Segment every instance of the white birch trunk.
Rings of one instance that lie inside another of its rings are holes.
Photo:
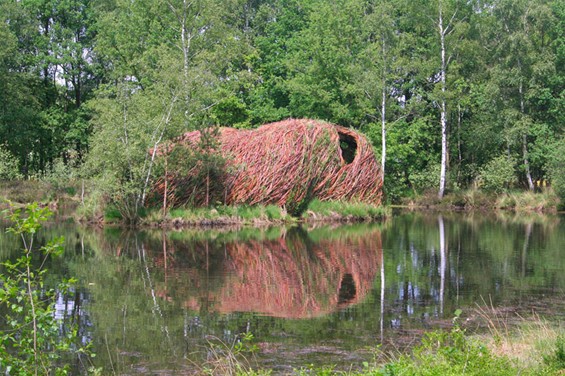
[[[448,146],[447,133],[447,125],[446,102],[445,98],[446,88],[446,56],[445,40],[446,30],[443,25],[443,19],[442,4],[440,0],[439,5],[439,16],[438,23],[441,46],[441,69],[440,74],[442,98],[441,99],[440,109],[441,113],[440,122],[441,126],[442,146],[441,159],[440,178],[440,182],[438,196],[441,200],[443,198],[445,189],[446,181],[447,159],[447,150]]]
[[[195,6],[193,1],[187,0],[183,0],[182,5],[182,9],[178,10],[170,0],[168,3],[169,7],[176,17],[179,24],[180,42],[180,47],[183,57],[183,80],[185,109],[184,114],[186,123],[188,123],[189,113],[190,115],[189,107],[190,103],[189,78],[190,56],[191,44],[194,34],[189,27],[189,14],[191,10],[191,7]]]
[[[149,184],[152,170],[155,160],[157,154],[157,150],[162,140],[170,121],[174,107],[177,98],[176,96],[171,99],[167,113],[163,117],[160,125],[156,128],[153,136],[154,142],[153,150],[149,162],[145,179],[142,191],[138,201],[138,205],[144,205],[146,197],[146,194]]]
[[[386,51],[385,40],[383,36],[382,41],[383,67],[382,74],[382,80],[381,103],[381,113],[382,147],[381,163],[382,173],[382,180],[384,183],[385,174],[386,152],[387,143],[386,140],[387,135],[386,124]]]

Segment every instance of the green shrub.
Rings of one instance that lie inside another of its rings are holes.
[[[565,370],[565,336],[559,336],[556,341],[554,351],[549,355],[544,357],[545,362],[551,369],[558,370]]]
[[[21,179],[22,177],[19,171],[18,162],[15,156],[12,155],[9,150],[7,150],[5,146],[0,146],[0,180],[12,180]]]
[[[482,168],[479,174],[479,182],[480,188],[490,192],[501,193],[506,191],[511,188],[516,184],[517,180],[515,169],[516,161],[512,158],[505,155],[500,155],[489,162]]]
[[[56,289],[47,287],[45,283],[46,270],[42,268],[46,258],[62,255],[64,238],[55,239],[37,250],[34,243],[35,237],[43,222],[52,214],[48,208],[40,208],[37,203],[31,203],[24,210],[11,208],[5,212],[12,225],[7,231],[16,235],[16,239],[21,239],[23,244],[22,254],[16,261],[6,261],[2,263],[3,271],[0,275],[0,306],[5,317],[0,322],[0,373],[8,375],[67,375],[73,363],[81,364],[72,358],[90,354],[89,350],[82,345],[77,334],[76,324],[63,323],[54,316],[55,301],[57,294],[68,294],[75,279],[61,280]],[[41,266],[36,267],[32,260],[40,253],[42,258]],[[61,335],[60,328],[66,324],[65,335]]]
[[[64,162],[60,157],[54,160],[50,171],[39,177],[40,179],[45,181],[49,183],[55,191],[65,190],[76,174],[76,170],[71,167],[64,163]]]
[[[475,375],[479,376],[486,375],[518,375],[518,370],[514,368],[508,358],[501,356],[494,356],[487,347],[466,336],[465,331],[456,326],[450,332],[438,331],[432,332],[425,335],[420,346],[414,349],[412,355],[403,355],[396,361],[385,365],[383,375],[454,375]]]
[[[79,221],[87,221],[98,220],[103,218],[104,209],[105,203],[102,193],[98,190],[94,190],[85,196],[81,203],[76,210],[75,215]]]
[[[430,164],[424,169],[420,171],[416,171],[411,173],[409,177],[410,183],[416,192],[421,193],[432,190],[439,190],[440,164]]]
[[[119,221],[123,219],[121,210],[120,210],[114,206],[106,206],[104,214],[104,218],[105,220],[110,222]]]

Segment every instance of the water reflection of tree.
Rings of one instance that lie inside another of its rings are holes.
[[[559,241],[565,241],[565,234],[558,230],[563,226],[558,217],[544,216],[492,216],[482,213],[474,213],[465,215],[417,213],[397,218],[394,225],[385,230],[384,256],[385,274],[387,279],[386,304],[392,326],[408,328],[416,322],[423,321],[424,325],[433,325],[441,320],[448,323],[456,308],[472,308],[477,303],[492,299],[494,304],[514,304],[519,305],[541,291],[564,291],[565,279],[563,273],[565,262],[559,255]]]
[[[111,230],[97,235],[85,230],[85,240],[76,244],[78,254],[86,248],[86,262],[96,267],[78,266],[70,272],[93,285],[88,288],[94,303],[89,308],[99,344],[99,356],[104,357],[110,347],[115,363],[118,356],[123,365],[164,361],[174,368],[173,359],[192,358],[210,333],[230,342],[241,332],[250,330],[262,340],[305,342],[337,340],[354,348],[360,344],[375,344],[375,338],[366,335],[381,333],[381,341],[394,340],[394,347],[402,347],[397,337],[391,337],[391,324],[400,326],[401,330],[393,329],[395,336],[450,322],[456,308],[468,309],[491,295],[494,304],[511,301],[519,304],[540,290],[562,293],[565,288],[565,264],[560,251],[565,241],[563,223],[548,220],[531,222],[512,218],[490,218],[485,215],[466,216],[414,214],[395,218],[384,230],[384,252],[380,251],[380,229],[368,226],[355,226],[344,229],[315,229],[311,231],[290,231],[278,229],[231,232],[184,231],[164,234],[160,231],[127,234]],[[275,316],[292,318],[303,312],[311,319],[280,319],[265,316],[276,310]],[[256,308],[251,300],[266,302]],[[300,288],[293,288],[295,281],[300,281]]]
[[[197,312],[206,304],[210,310],[222,313],[249,311],[276,317],[290,317],[299,318],[317,316],[336,310],[345,305],[353,304],[363,299],[371,288],[379,263],[379,256],[375,250],[380,250],[380,235],[378,231],[362,235],[337,239],[314,241],[304,229],[292,228],[276,239],[251,239],[244,241],[234,241],[217,239],[200,242],[191,242],[170,240],[166,242],[167,254],[187,254],[187,247],[193,247],[191,254],[196,257],[189,267],[167,263],[168,271],[186,276],[207,272],[193,283],[164,284],[162,293],[165,298],[178,302]],[[215,290],[203,289],[201,284],[221,280]],[[159,266],[166,263],[159,258],[162,253],[154,251],[155,261]],[[212,270],[207,263],[210,258],[218,261]]]
[[[371,289],[382,259],[379,227],[362,226],[357,231],[354,225],[349,230],[319,229],[311,231],[297,230],[267,231],[253,235],[246,233],[195,233],[185,232],[164,234],[160,231],[139,233],[108,230],[98,233],[85,232],[86,238],[76,250],[82,253],[86,242],[90,259],[85,260],[91,267],[82,266],[77,262],[74,267],[82,281],[90,284],[89,289],[94,302],[89,308],[95,326],[97,349],[102,360],[118,369],[126,364],[153,361],[168,363],[168,370],[186,366],[186,362],[175,363],[174,359],[194,358],[208,335],[215,335],[229,342],[240,332],[250,330],[259,335],[278,330],[291,331],[295,322],[297,331],[304,333],[315,328],[308,323],[303,329],[299,321],[292,321],[283,329],[280,322],[258,317],[253,311],[266,315],[297,318],[323,315],[343,309],[364,300]],[[320,325],[330,324],[334,319],[324,319],[314,331],[322,334]]]

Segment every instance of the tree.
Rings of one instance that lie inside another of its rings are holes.
[[[444,9],[442,0],[438,0],[438,20],[437,25],[439,34],[441,50],[441,59],[440,78],[442,98],[440,100],[440,113],[441,135],[441,143],[442,147],[441,158],[440,181],[438,195],[440,199],[443,198],[445,187],[447,163],[448,144],[447,133],[447,116],[446,99],[445,97],[447,89],[446,79],[447,69],[446,44],[445,40],[451,26],[450,23],[444,26]]]
[[[507,153],[520,153],[522,162],[522,171],[528,189],[534,190],[534,176],[543,175],[542,171],[532,170],[531,159],[531,149],[537,133],[544,127],[544,119],[540,116],[545,110],[537,111],[535,107],[544,102],[544,97],[554,95],[546,90],[545,76],[553,76],[551,71],[555,69],[548,26],[554,22],[551,10],[545,2],[509,1],[502,0],[494,3],[489,13],[492,18],[487,47],[493,50],[490,62],[490,77],[498,92],[499,96],[495,98],[498,109],[496,120],[504,130]]]
[[[238,39],[229,33],[230,27],[225,22],[230,8],[220,7],[219,1],[171,1],[156,4],[152,2],[118,2],[115,7],[100,15],[98,47],[105,60],[110,60],[115,68],[110,74],[114,81],[104,86],[90,105],[95,114],[93,121],[95,127],[87,169],[90,176],[97,178],[100,187],[112,204],[117,206],[127,222],[136,223],[139,218],[139,211],[145,204],[145,199],[155,171],[155,162],[163,142],[185,131],[194,129],[208,119],[210,110],[219,103],[229,83],[236,80],[237,72],[229,71],[229,63],[233,61]],[[123,40],[123,33],[129,31],[128,40]]]
[[[361,24],[363,12],[363,3],[357,0],[348,0],[343,2],[329,2],[319,1],[309,4],[307,26],[299,32],[294,34],[289,43],[291,51],[288,56],[289,77],[286,84],[289,94],[289,108],[293,117],[311,117],[334,122],[346,126],[352,126],[360,123],[361,111],[358,100],[362,95],[353,80],[361,47]]]
[[[362,68],[359,80],[356,84],[363,88],[364,93],[369,103],[367,107],[368,116],[376,120],[380,120],[381,130],[381,160],[382,178],[385,179],[387,151],[387,105],[390,96],[394,102],[396,93],[393,89],[392,83],[396,77],[394,72],[399,68],[395,49],[398,42],[398,30],[394,16],[395,9],[391,2],[370,2],[367,6],[363,23],[366,42],[362,53],[361,62]]]
[[[82,102],[88,98],[96,84],[92,68],[96,60],[92,54],[91,9],[88,1],[69,1],[30,0],[19,2],[0,2],[3,33],[8,33],[6,48],[12,52],[3,65],[7,69],[4,82],[6,97],[3,101],[4,110],[0,120],[0,131],[7,146],[18,159],[21,170],[25,176],[40,175],[50,171],[56,159],[61,158],[67,165],[79,163],[88,148],[87,141],[89,130],[87,122],[88,114],[81,109]],[[10,131],[18,128],[18,132]]]

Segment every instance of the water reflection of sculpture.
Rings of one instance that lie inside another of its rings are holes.
[[[273,317],[300,318],[320,316],[361,301],[367,296],[380,269],[382,247],[380,231],[376,229],[362,234],[350,234],[344,232],[325,240],[316,241],[303,229],[293,229],[274,240],[257,240],[199,243],[200,266],[206,265],[205,257],[215,259],[216,269],[212,274],[225,276],[220,285],[212,289],[203,288],[209,281],[200,280],[196,289],[194,284],[185,287],[180,295],[176,285],[174,293],[171,285],[166,283],[159,295],[171,301],[171,295],[183,300],[182,304],[195,311],[200,311],[202,303],[209,305],[205,308],[221,313],[242,312],[255,312]],[[193,267],[175,272],[173,264],[171,272],[176,273],[176,279],[187,277],[194,281],[197,274],[204,276]],[[186,242],[167,241],[167,252],[178,254],[187,248]],[[164,252],[154,253],[157,263],[164,264],[159,258]],[[208,252],[202,252],[204,246],[208,248]],[[223,257],[219,263],[218,256]]]

